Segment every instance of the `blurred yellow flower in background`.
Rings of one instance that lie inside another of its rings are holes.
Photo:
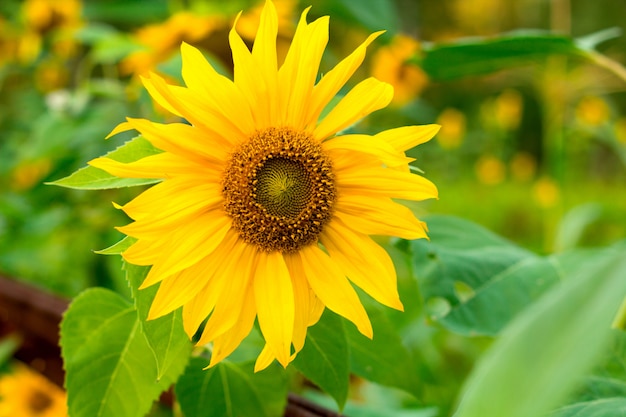
[[[575,113],[578,120],[583,123],[592,126],[598,126],[607,122],[610,117],[610,109],[605,100],[597,96],[588,96],[583,98],[582,98],[576,107]]]
[[[531,154],[527,152],[517,152],[513,157],[510,162],[510,171],[512,178],[518,181],[522,182],[526,182],[531,180],[535,176],[537,169],[537,162],[535,157]]]
[[[191,10],[178,11],[163,22],[145,26],[137,30],[134,35],[135,42],[142,48],[132,53],[122,61],[121,68],[123,73],[141,74],[154,70],[157,65],[167,60],[179,51],[180,44],[184,42],[197,46],[208,42],[212,35],[226,33],[232,20],[232,16],[214,9],[200,13]],[[276,5],[279,28],[277,40],[277,53],[280,63],[285,56],[295,29],[294,19],[297,2],[293,0],[278,0]],[[238,30],[243,39],[252,41],[258,29],[260,15],[264,5],[264,0],[254,8],[246,12],[242,12],[237,21]]]
[[[124,73],[142,74],[154,69],[156,65],[168,59],[177,52],[182,41],[193,44],[208,36],[212,32],[221,28],[226,24],[225,16],[215,15],[201,16],[188,11],[182,11],[172,15],[164,22],[145,26],[137,30],[134,35],[136,42],[141,45],[142,49],[132,53],[121,62],[121,68]]]
[[[488,185],[496,185],[501,183],[505,180],[506,172],[506,167],[502,160],[492,155],[486,155],[479,158],[475,165],[475,169],[478,180],[482,183]]]
[[[0,16],[0,68],[9,63],[17,60],[17,54],[19,46],[19,36],[17,32],[6,19]]]
[[[395,35],[390,45],[379,48],[372,60],[372,75],[380,80],[391,84],[394,88],[394,94],[393,103],[400,105],[406,104],[420,94],[421,92],[428,83],[428,78],[425,72],[417,65],[408,61],[419,52],[420,46],[418,41],[406,35]]]
[[[67,417],[66,393],[44,377],[22,364],[12,367],[12,372],[0,376],[0,417]]]
[[[521,118],[523,106],[523,100],[521,95],[517,90],[511,89],[506,89],[495,99],[495,116],[500,126],[507,130],[515,130],[519,125]]]
[[[35,70],[35,84],[39,91],[47,93],[64,87],[69,83],[70,75],[65,61],[55,57],[51,57],[39,63]]]
[[[32,188],[35,185],[40,183],[41,181],[50,171],[52,163],[49,159],[40,159],[33,161],[25,161],[19,164],[12,172],[12,186],[17,190],[24,190]]]
[[[77,44],[73,37],[76,31],[83,26],[82,14],[82,2],[78,0],[26,0],[21,7],[26,30],[22,36],[19,51],[21,62],[32,62],[39,55],[44,35],[51,33],[55,34],[51,38],[53,42],[52,47],[55,53],[63,57],[69,57],[76,52]]]
[[[436,123],[442,126],[436,138],[437,141],[442,148],[447,150],[456,149],[462,144],[466,131],[466,116],[460,111],[454,108],[446,108],[439,116]]]
[[[542,208],[552,208],[559,202],[560,198],[560,190],[557,183],[553,179],[549,177],[543,177],[538,179],[533,188],[533,195],[534,199],[538,206]]]

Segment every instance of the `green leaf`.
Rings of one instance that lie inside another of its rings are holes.
[[[476,224],[451,216],[430,216],[427,220],[430,232],[430,241],[418,240],[411,242],[414,270],[418,277],[422,294],[428,305],[433,305],[434,301],[443,299],[461,319],[457,330],[464,332],[474,332],[488,334],[495,332],[505,323],[505,319],[513,315],[517,310],[517,305],[511,305],[511,310],[499,323],[481,313],[479,317],[467,317],[467,311],[462,308],[464,303],[473,302],[468,307],[475,305],[482,307],[484,299],[496,297],[501,285],[497,281],[511,277],[516,286],[512,291],[521,291],[526,289],[523,277],[515,275],[515,268],[525,265],[529,268],[534,268],[531,261],[541,262],[536,255],[519,247]],[[497,307],[506,310],[506,303],[496,299]],[[524,298],[532,295],[519,293],[514,296]],[[481,317],[489,321],[471,323]],[[447,324],[454,323],[456,316],[452,316]],[[448,308],[445,313],[451,312]],[[539,290],[531,288],[535,292]]]
[[[10,360],[15,352],[19,347],[22,341],[17,335],[13,334],[9,334],[9,335],[0,339],[0,369],[6,363]]]
[[[158,380],[156,365],[140,326],[135,310],[131,304],[120,296],[108,290],[96,288],[87,290],[74,299],[64,316],[61,326],[61,344],[66,374],[69,414],[75,417],[140,417],[146,414],[154,401],[174,380],[173,375],[167,375]]]
[[[285,371],[275,364],[257,374],[253,372],[253,361],[242,364],[235,364],[227,360],[222,361],[210,369],[203,370],[208,364],[208,360],[200,357],[194,357],[190,362],[186,371],[176,385],[176,395],[183,413],[186,417],[274,417],[281,416],[285,406],[287,395],[287,381]]]
[[[456,417],[520,417],[537,416],[560,404],[563,400],[580,381],[581,377],[606,349],[611,335],[610,323],[626,291],[626,262],[621,251],[607,250],[607,256],[600,262],[594,259],[578,270],[576,274],[546,294],[538,301],[519,315],[502,333],[500,337],[477,365],[467,381]]]
[[[182,322],[182,311],[179,309],[165,316],[152,320],[147,320],[149,310],[158,288],[158,284],[142,290],[138,289],[150,270],[150,267],[133,265],[125,262],[124,267],[135,303],[135,307],[147,341],[156,361],[158,370],[157,379],[170,372],[180,376],[188,362],[192,346],[190,341],[184,330]]]
[[[626,398],[626,381],[607,377],[591,376],[586,378],[585,379],[583,389],[583,398],[586,400],[594,400],[615,397],[622,397]]]
[[[51,182],[47,183],[48,184],[77,189],[93,190],[119,188],[143,185],[152,184],[162,181],[158,179],[120,178],[108,173],[100,169],[90,166],[86,166],[73,173],[67,177]],[[151,155],[159,154],[161,151],[154,147],[145,139],[141,136],[138,136],[104,156],[119,162],[129,163]]]
[[[535,30],[523,30],[507,33],[496,37],[464,39],[456,42],[445,44],[437,44],[424,48],[424,55],[421,65],[427,74],[434,80],[449,80],[467,76],[488,74],[504,69],[518,67],[555,54],[582,57],[587,55],[586,51],[578,47],[574,40],[568,37]]]
[[[492,277],[475,291],[472,296],[452,308],[446,316],[440,319],[441,323],[451,330],[461,334],[471,336],[479,334],[484,335],[497,335],[511,319],[538,298],[549,288],[560,279],[558,270],[552,261],[544,258],[534,257],[528,257]]]
[[[105,255],[119,255],[135,243],[137,239],[126,235],[123,239],[109,247],[104,249],[95,251],[95,253]]]
[[[623,417],[626,413],[626,398],[621,398],[609,398],[574,404],[564,407],[546,416],[547,417]]]
[[[416,396],[420,393],[418,389],[419,385],[418,374],[411,355],[401,339],[397,331],[384,313],[377,309],[369,309],[368,313],[373,327],[374,336],[371,340],[361,334],[353,325],[346,328],[350,350],[350,360],[352,372],[368,380],[387,386],[399,388]]]
[[[308,329],[305,344],[294,360],[293,365],[307,378],[328,394],[334,398],[340,409],[344,406],[347,398],[349,386],[349,350],[342,319],[327,309],[318,323]]]

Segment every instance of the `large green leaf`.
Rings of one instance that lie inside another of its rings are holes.
[[[186,371],[176,385],[176,395],[183,413],[187,417],[277,417],[282,415],[285,406],[287,395],[287,385],[286,374],[282,368],[275,364],[257,374],[253,372],[253,361],[241,364],[236,364],[225,359],[210,369],[203,370],[208,364],[208,360],[200,357],[194,357],[190,362]]]
[[[308,329],[305,345],[292,364],[308,379],[334,398],[340,409],[344,406],[348,394],[349,382],[349,350],[342,319],[327,309],[318,323]]]
[[[433,80],[449,80],[467,76],[488,74],[503,69],[516,67],[533,62],[551,55],[587,56],[587,52],[579,47],[574,40],[568,37],[535,30],[522,30],[487,38],[470,38],[446,44],[437,44],[424,48],[424,56],[420,64]]]
[[[368,313],[373,327],[374,336],[371,340],[364,336],[353,326],[346,327],[350,349],[350,362],[352,372],[368,380],[384,385],[399,388],[416,396],[419,395],[419,382],[416,369],[412,357],[400,337],[398,332],[383,312],[377,309],[369,309]]]
[[[573,404],[562,408],[545,417],[622,417],[626,415],[626,397],[618,397],[616,398],[606,398],[592,401]]]
[[[74,417],[143,417],[161,393],[173,383],[177,375],[167,374],[158,379],[156,363],[144,336],[135,310],[130,303],[112,291],[97,288],[88,290],[76,297],[65,314],[61,326],[61,344],[66,374],[69,414]]]
[[[537,416],[562,403],[564,399],[580,381],[581,377],[606,349],[611,335],[610,323],[621,301],[626,293],[626,261],[623,257],[623,252],[608,249],[605,257],[600,259],[594,254],[588,262],[580,261],[581,266],[575,274],[547,293],[517,317],[502,333],[499,339],[477,365],[467,381],[456,417],[520,417]]]
[[[93,190],[119,188],[157,183],[162,180],[158,179],[120,178],[108,173],[100,169],[90,166],[85,166],[67,177],[48,183],[51,184],[69,188],[89,190]],[[106,157],[117,161],[126,163],[135,161],[144,157],[162,152],[151,145],[152,144],[141,136],[138,136],[106,155]]]
[[[464,335],[497,335],[506,324],[525,308],[538,298],[549,288],[560,279],[558,270],[553,261],[545,258],[535,257],[529,257],[518,262],[496,275],[489,277],[489,281],[474,290],[471,296],[454,306],[445,317],[439,321],[451,330]]]
[[[467,334],[494,334],[530,300],[534,299],[541,290],[552,283],[554,279],[550,266],[534,254],[519,247],[478,225],[459,218],[448,216],[430,216],[427,220],[430,232],[430,241],[418,240],[411,242],[413,257],[414,272],[417,276],[423,296],[429,306],[437,299],[443,300],[451,307],[444,312],[451,314],[448,319],[447,315],[442,322],[457,331]],[[533,272],[534,276],[527,280],[524,272]],[[511,300],[499,297],[506,294]]]
[[[148,313],[153,299],[159,286],[157,285],[142,290],[138,289],[145,278],[150,268],[124,263],[124,267],[135,303],[135,307],[147,341],[154,355],[158,369],[158,378],[167,373],[174,372],[177,376],[182,373],[188,361],[191,351],[191,343],[183,328],[182,319],[182,313],[180,309],[160,318],[152,320],[147,320]]]

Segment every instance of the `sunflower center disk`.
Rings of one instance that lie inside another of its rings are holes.
[[[256,201],[267,210],[269,215],[291,219],[297,218],[306,207],[314,191],[313,182],[305,168],[299,161],[295,161],[285,158],[280,157],[267,160],[261,169],[257,171],[256,196]]]
[[[316,242],[325,224],[330,220],[335,199],[335,185],[331,162],[318,143],[309,134],[286,128],[270,128],[256,133],[233,152],[224,174],[223,183],[224,207],[226,212],[233,220],[233,227],[246,242],[256,245],[266,252],[278,251],[286,253],[294,252],[306,245]]]

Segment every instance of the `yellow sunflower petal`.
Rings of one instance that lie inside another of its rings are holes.
[[[137,241],[122,253],[123,260],[135,265],[148,266],[152,264],[159,259],[160,254],[167,246],[168,242],[164,240],[151,240],[141,239]],[[157,280],[153,283],[159,282]],[[166,277],[161,277],[162,279]]]
[[[329,113],[320,123],[315,130],[313,134],[315,138],[321,141],[332,136],[339,131],[348,127],[374,111],[381,109],[388,105],[393,97],[393,87],[386,83],[379,81],[374,78],[368,78],[355,86]]]
[[[272,349],[270,345],[266,343],[264,347],[258,357],[255,363],[254,372],[258,372],[265,369],[274,361],[275,357]]]
[[[114,176],[125,178],[164,179],[171,178],[177,175],[191,174],[195,173],[201,175],[210,171],[203,166],[171,153],[164,153],[148,156],[133,162],[127,163],[120,162],[104,157],[97,158],[88,162],[88,164],[95,167],[103,170]]]
[[[322,56],[328,41],[329,17],[322,17],[307,25],[306,18],[310,6],[302,14],[299,22],[290,48],[284,62],[279,71],[279,81],[281,86],[290,86],[279,90],[280,97],[285,114],[284,125],[299,127],[305,125],[311,96]]]
[[[152,78],[153,74],[149,74],[148,76],[140,76],[142,83],[152,98],[154,100],[162,107],[171,113],[179,117],[184,117],[180,111],[171,103],[171,98],[164,96],[161,90],[157,88],[155,84],[152,82]]]
[[[336,219],[328,225],[320,236],[320,240],[329,253],[331,259],[335,262],[354,284],[361,288],[380,303],[399,310],[404,310],[398,294],[395,268],[387,252],[368,236],[361,233],[355,232]]]
[[[156,277],[166,277],[184,269],[196,263],[208,255],[219,246],[231,226],[231,220],[219,209],[204,213],[196,219],[193,223],[182,225],[172,234],[168,238],[167,251],[163,252],[151,269],[146,280],[161,280]]]
[[[237,125],[235,121],[227,119],[220,115],[220,111],[209,105],[203,97],[195,92],[183,87],[170,85],[161,77],[154,73],[150,73],[148,77],[144,77],[144,85],[151,85],[154,90],[169,103],[171,107],[176,109],[180,116],[185,118],[194,126],[203,129],[211,136],[213,141],[227,148],[238,143],[246,137],[247,133],[242,131]]]
[[[241,90],[246,92],[246,97],[250,106],[254,110],[252,114],[256,129],[263,129],[271,126],[270,119],[270,113],[266,101],[267,97],[266,94],[268,87],[256,71],[257,65],[249,49],[236,31],[236,23],[240,16],[238,16],[233,27],[229,33],[229,41],[232,53],[234,69],[234,82]]]
[[[316,245],[310,245],[302,248],[299,252],[304,270],[306,274],[308,282],[319,298],[329,309],[353,322],[361,333],[372,339],[373,331],[368,316],[356,293],[343,273],[336,263]]]
[[[226,119],[235,120],[244,134],[252,134],[256,128],[254,125],[251,110],[244,94],[230,79],[218,73],[204,57],[200,51],[187,43],[183,42],[181,46],[181,51],[183,62],[182,71],[183,79],[190,90],[202,92],[205,99],[213,106],[221,111]]]
[[[291,277],[293,287],[295,307],[293,337],[293,345],[296,353],[300,351],[304,345],[307,329],[309,325],[309,317],[312,306],[310,305],[315,295],[308,283],[299,257],[287,253],[284,258]]]
[[[217,301],[214,309],[206,324],[203,332],[198,344],[206,344],[225,333],[235,326],[241,313],[242,305],[248,292],[252,291],[250,282],[254,274],[258,259],[256,248],[239,240],[229,255],[224,268],[219,273],[228,278],[226,283],[220,291],[220,296]]]
[[[194,297],[196,293],[202,289],[205,283],[206,276],[202,272],[201,268],[197,264],[193,266],[170,276],[161,281],[159,288],[152,302],[148,316],[148,320],[155,319],[170,313],[180,307]]]
[[[366,49],[375,39],[385,32],[381,31],[372,34],[346,58],[336,65],[333,69],[326,73],[313,89],[309,106],[308,116],[305,125],[314,127],[317,123],[318,119],[324,108],[334,97],[351,77],[364,60]]]
[[[249,334],[253,327],[256,315],[256,307],[254,299],[254,292],[248,287],[246,291],[244,300],[243,300],[240,313],[236,323],[229,331],[215,339],[213,345],[209,367],[213,366],[233,352],[245,337]]]
[[[335,137],[326,141],[322,144],[323,148],[327,151],[339,150],[369,154],[377,158],[387,166],[394,167],[408,164],[415,159],[406,157],[404,153],[396,150],[389,143],[374,136],[354,134],[355,135],[344,135]]]
[[[277,60],[276,41],[278,29],[278,19],[276,9],[272,1],[266,1],[262,10],[258,29],[252,50],[252,57],[258,66],[249,69],[257,72],[262,78],[267,89],[265,92],[266,98],[265,104],[267,105],[270,112],[270,123],[275,125],[278,121],[278,101],[274,99],[277,95],[278,88],[277,71]]]
[[[109,139],[109,138],[118,134],[121,133],[131,130],[133,130],[133,127],[127,122],[123,122],[119,124],[105,137],[105,139]]]
[[[127,118],[128,124],[134,129],[138,131],[157,148],[169,152],[179,155],[187,159],[193,160],[197,162],[205,162],[210,165],[219,165],[225,161],[227,155],[224,149],[213,142],[211,137],[201,130],[189,125],[181,123],[173,123],[165,124],[155,123],[145,119],[139,119]]]
[[[290,275],[282,254],[278,252],[266,253],[260,252],[259,261],[253,283],[257,310],[258,322],[264,337],[273,354],[285,368],[290,361],[295,309],[293,287]]]
[[[150,222],[165,218],[176,220],[177,214],[181,217],[190,210],[200,206],[210,209],[214,208],[222,202],[223,198],[219,184],[209,181],[205,178],[176,177],[156,184],[121,207],[128,216],[135,220]],[[156,206],[160,210],[155,210]]]
[[[237,234],[231,229],[226,235],[223,241],[211,254],[201,261],[206,269],[211,274],[207,274],[205,285],[196,295],[196,296],[183,306],[183,325],[186,332],[190,338],[195,334],[201,324],[209,315],[213,310],[224,289],[231,277],[222,272],[228,265],[226,261],[232,253],[236,252],[236,248],[239,244]]]
[[[437,134],[441,126],[434,124],[429,125],[413,126],[409,126],[386,130],[374,136],[377,138],[385,141],[399,151],[405,151],[428,141]]]
[[[430,181],[422,176],[381,167],[365,169],[351,169],[341,170],[341,167],[337,167],[337,184],[345,193],[366,195],[373,196],[384,196],[394,198],[419,201],[432,198],[437,198],[438,194],[436,186]]]
[[[419,221],[408,208],[389,199],[355,195],[342,195],[335,205],[335,216],[358,232],[370,235],[382,235],[395,236],[410,240],[412,239],[427,238],[424,223]]]

